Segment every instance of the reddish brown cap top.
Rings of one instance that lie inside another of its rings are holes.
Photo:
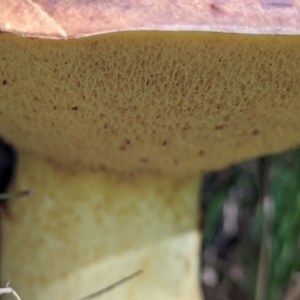
[[[65,0],[56,1],[50,0],[23,1],[7,0],[0,0],[0,30],[27,36],[39,37],[62,38],[77,37],[107,32],[131,30],[189,30],[248,33],[295,34],[300,32],[300,1],[290,0],[205,0],[179,0],[175,1],[165,0],[156,1],[150,0]]]

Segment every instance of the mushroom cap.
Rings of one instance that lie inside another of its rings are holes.
[[[274,153],[298,145],[300,137],[296,130],[299,126],[300,68],[300,20],[299,16],[300,3],[274,0],[254,1],[168,1],[66,1],[0,2],[0,67],[0,134],[24,151],[31,152],[69,169],[111,170],[121,172],[151,171],[164,173],[170,176],[184,176],[203,170],[212,170],[246,159],[268,153]]]
[[[3,31],[16,33],[23,36],[57,38],[70,38],[95,35],[103,33],[133,30],[186,31],[210,31],[235,33],[278,34],[296,34],[300,32],[300,22],[299,18],[300,2],[291,0],[214,0],[179,0],[175,1],[167,0],[156,1],[148,0],[115,0],[111,1],[103,0],[90,1],[86,0],[66,0],[54,1],[50,0],[22,1],[7,0],[0,3],[1,12],[0,27]]]

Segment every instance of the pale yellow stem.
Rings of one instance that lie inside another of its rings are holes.
[[[142,269],[142,273],[101,295],[101,299],[140,300],[154,299],[171,300],[189,300],[200,299],[198,271],[199,267],[199,234],[197,230],[197,221],[199,178],[176,181],[160,177],[133,177],[125,179],[106,173],[93,173],[83,171],[77,174],[70,174],[34,157],[21,154],[15,189],[20,190],[33,189],[33,196],[14,200],[10,200],[13,220],[3,220],[2,253],[2,280],[6,281],[8,277],[22,299],[39,300],[77,300],[94,293]]]

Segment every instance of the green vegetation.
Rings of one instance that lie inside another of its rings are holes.
[[[228,299],[239,299],[232,296],[234,290],[239,290],[243,295],[243,299],[270,300],[284,299],[291,300],[300,299],[300,281],[297,277],[300,270],[300,257],[299,253],[300,241],[300,149],[278,155],[259,159],[239,165],[217,173],[207,175],[203,189],[203,205],[205,221],[203,228],[204,236],[203,253],[203,271],[205,266],[213,267],[218,277],[218,283],[210,288],[210,294],[214,294],[206,299],[223,297],[225,293]],[[236,231],[229,232],[224,229],[226,218],[230,221],[235,217],[238,226]],[[231,270],[239,268],[239,276],[233,276]],[[208,259],[204,253],[215,252],[215,256]],[[232,213],[224,208],[231,206]],[[238,213],[234,214],[237,209]]]

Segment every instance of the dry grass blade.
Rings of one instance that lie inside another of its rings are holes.
[[[0,196],[0,200],[5,200],[17,198],[26,197],[31,195],[32,193],[32,191],[28,190],[26,191],[24,191],[12,193],[1,193]]]
[[[8,287],[4,288],[0,288],[0,295],[5,294],[11,294],[13,295],[15,299],[20,300],[22,299],[18,296],[18,295],[12,288]]]
[[[95,297],[97,297],[111,290],[120,285],[137,276],[141,274],[142,272],[142,270],[140,270],[126,277],[111,285],[97,292],[80,299],[78,300],[86,300],[91,299]]]

